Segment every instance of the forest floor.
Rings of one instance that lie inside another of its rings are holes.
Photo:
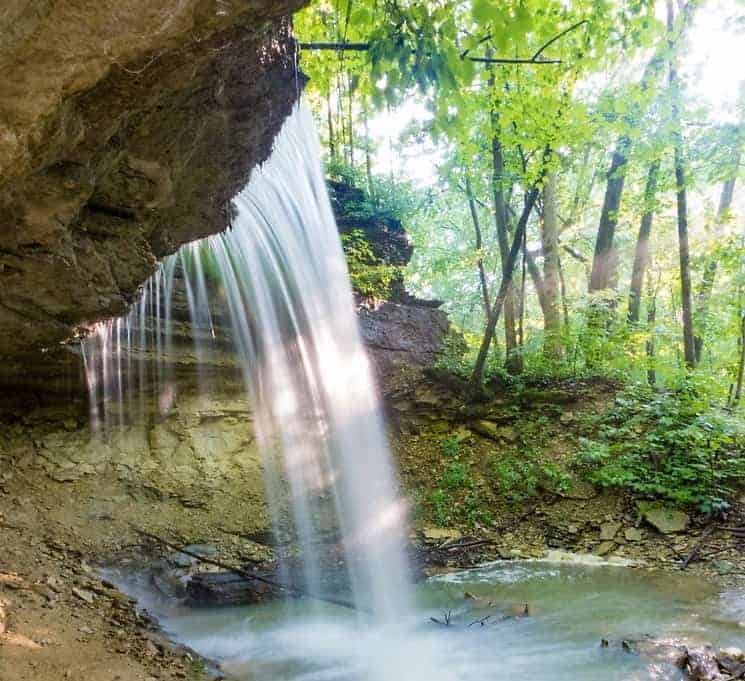
[[[410,494],[418,540],[431,563],[460,567],[494,559],[541,558],[553,550],[587,554],[646,567],[679,570],[685,564],[686,571],[729,585],[745,585],[745,530],[735,534],[723,528],[745,528],[745,489],[740,492],[725,516],[709,517],[663,503],[646,510],[644,502],[628,492],[596,488],[579,474],[574,463],[584,438],[591,436],[597,427],[597,417],[605,413],[615,401],[620,386],[604,380],[550,382],[517,390],[500,390],[492,401],[476,408],[464,405],[447,385],[435,381],[402,391],[392,403],[399,432],[392,440],[404,488]]]
[[[413,508],[412,549],[429,572],[465,567],[496,558],[539,558],[556,549],[636,562],[639,567],[680,572],[684,560],[694,554],[686,571],[713,580],[724,588],[745,585],[745,553],[741,538],[718,528],[721,522],[689,514],[681,531],[662,533],[642,517],[631,495],[600,491],[578,479],[564,479],[589,415],[601,412],[614,398],[616,386],[600,382],[545,387],[516,395],[503,395],[474,411],[464,408],[447,389],[435,383],[404,389],[392,398],[392,443]],[[91,679],[98,681],[163,681],[207,678],[204,664],[191,652],[168,643],[152,620],[96,571],[99,567],[134,557],[150,562],[170,550],[147,545],[133,530],[133,524],[160,536],[213,545],[219,559],[235,565],[261,560],[264,547],[236,531],[225,533],[226,517],[211,517],[209,507],[186,507],[177,500],[129,502],[115,501],[121,491],[102,478],[59,483],[33,467],[0,478],[0,623],[0,681]],[[727,524],[745,526],[743,497],[730,512]],[[86,501],[95,497],[113,500],[106,512]]]

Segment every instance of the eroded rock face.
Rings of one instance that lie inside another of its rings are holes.
[[[50,389],[65,389],[78,380],[76,362],[66,362],[58,343],[69,337],[75,324],[121,314],[159,259],[187,241],[222,230],[229,223],[228,201],[246,182],[253,167],[268,156],[274,138],[301,89],[287,16],[308,0],[107,0],[84,4],[70,0],[8,0],[0,10],[0,384]]]
[[[383,393],[388,395],[400,389],[402,383],[414,382],[422,370],[433,366],[442,350],[449,327],[449,323],[446,313],[433,307],[410,305],[388,301],[363,303],[359,306],[358,315],[362,338],[371,356]]]

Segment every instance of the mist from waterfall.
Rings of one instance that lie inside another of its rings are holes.
[[[155,392],[165,413],[174,402],[176,387],[170,356],[175,325],[189,324],[194,342],[194,363],[200,368],[229,339],[238,358],[255,416],[253,426],[265,459],[267,494],[275,526],[283,531],[289,522],[301,551],[305,592],[320,593],[325,570],[319,537],[337,536],[344,549],[346,570],[356,606],[384,621],[396,621],[409,610],[408,572],[404,552],[405,507],[397,491],[372,371],[359,335],[346,264],[325,184],[318,138],[309,108],[301,104],[285,123],[269,160],[254,172],[248,185],[233,201],[232,227],[219,235],[188,244],[164,261],[143,287],[140,297],[127,316],[98,324],[82,344],[94,427],[105,432],[126,421],[132,410],[142,409],[143,395]],[[176,319],[174,300],[185,300],[189,319]],[[229,332],[223,338],[215,330],[214,319],[221,314]],[[289,496],[289,517],[279,500]]]

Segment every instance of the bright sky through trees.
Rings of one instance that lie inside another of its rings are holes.
[[[737,79],[745,83],[745,25],[736,21],[737,9],[743,10],[742,4],[736,0],[711,0],[704,11],[696,13],[694,23],[689,35],[689,46],[683,56],[683,73],[688,94],[710,109],[710,118],[723,122],[733,121],[737,114],[735,110],[739,90]],[[412,123],[420,123],[431,119],[431,114],[419,99],[412,98],[399,106],[376,114],[370,121],[370,132],[375,144],[374,167],[378,173],[393,173],[423,186],[433,184],[438,177],[437,166],[443,158],[431,140],[401,142],[401,136]],[[657,16],[663,22],[665,17],[664,3],[658,3]],[[626,71],[613,76],[637,77],[638,73]],[[641,60],[637,60],[636,71],[641,72],[643,65]]]

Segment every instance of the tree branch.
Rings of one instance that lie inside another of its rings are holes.
[[[326,42],[311,42],[309,43],[300,43],[299,47],[303,50],[319,51],[324,50],[342,52],[352,51],[359,52],[367,52],[370,48],[370,43]],[[541,65],[550,64],[560,64],[562,60],[548,60],[529,58],[503,58],[473,57],[467,56],[463,58],[476,63],[497,64],[537,64]]]
[[[589,20],[583,19],[563,31],[552,38],[541,47],[532,57],[532,61],[537,61],[541,54],[553,44],[564,36],[588,22]]]

